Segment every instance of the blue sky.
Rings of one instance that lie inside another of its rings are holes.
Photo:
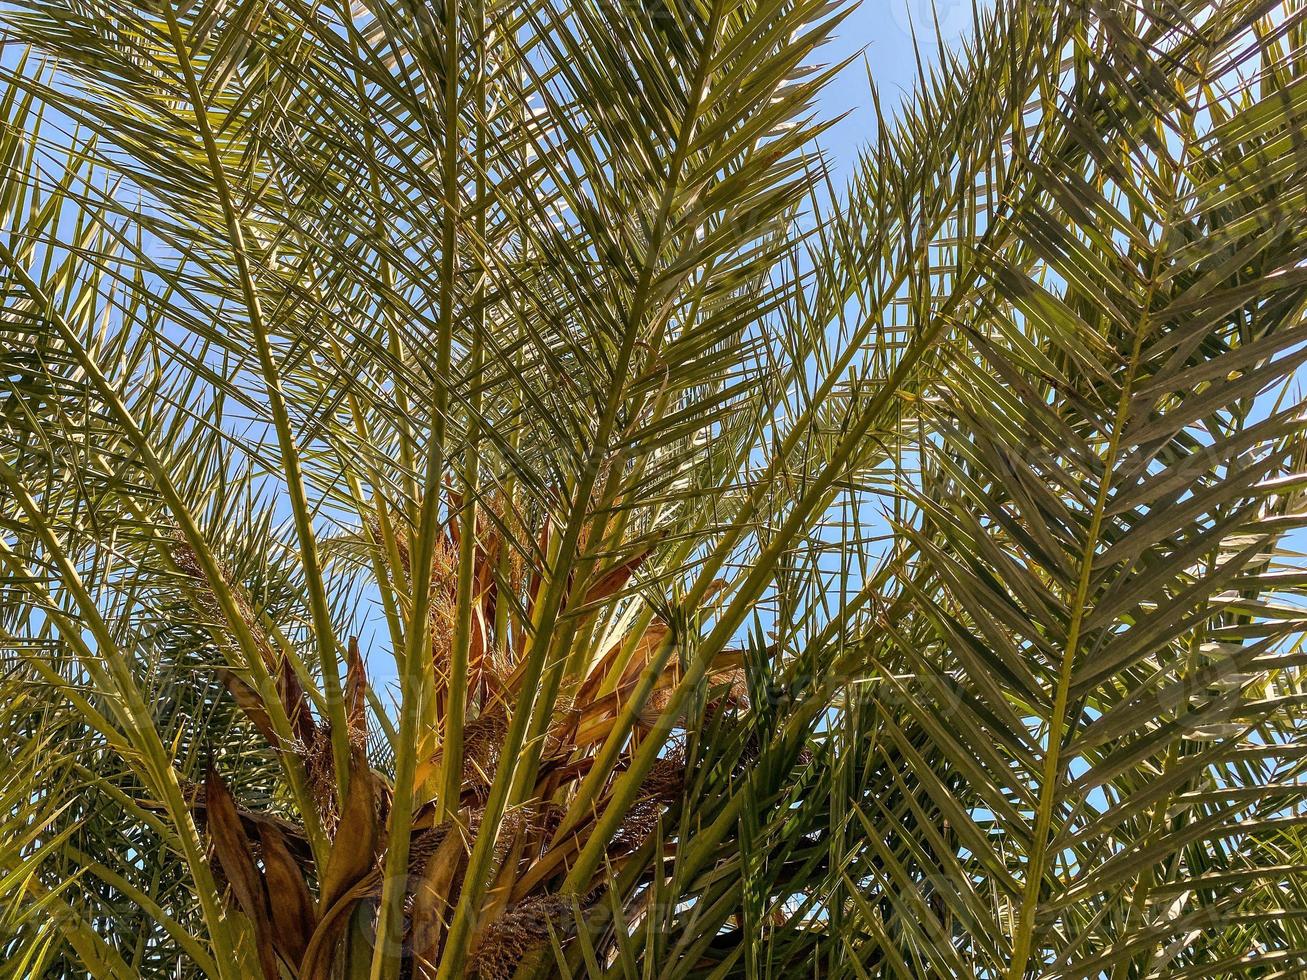
[[[875,124],[868,95],[867,66],[880,89],[883,107],[889,110],[916,87],[917,67],[910,26],[915,23],[923,60],[932,60],[938,55],[939,44],[934,25],[937,17],[945,44],[967,35],[973,24],[973,0],[863,0],[840,27],[838,36],[822,51],[821,59],[831,64],[863,52],[867,62],[857,61],[827,88],[820,109],[827,115],[850,114],[821,140],[838,175],[847,175]]]
[[[855,61],[829,86],[818,104],[818,113],[827,118],[848,113],[821,141],[833,169],[837,187],[851,173],[861,147],[866,144],[874,128],[867,78],[868,69],[879,87],[883,107],[891,112],[917,85],[917,57],[913,45],[912,24],[916,24],[921,57],[928,62],[937,57],[941,47],[968,33],[973,23],[973,0],[862,0],[841,25],[835,39],[820,52],[820,60],[832,64],[854,56]],[[388,656],[374,656],[389,645],[360,622],[353,625],[370,640],[375,682],[388,680]],[[19,54],[17,45],[4,49],[5,63],[10,66]],[[936,17],[942,31],[942,38],[935,35]]]

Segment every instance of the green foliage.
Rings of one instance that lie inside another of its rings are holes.
[[[817,63],[849,7],[820,0],[447,0],[441,5],[18,0],[5,6],[0,95],[0,683],[0,959],[12,977],[334,976],[1072,978],[1294,977],[1307,964],[1303,672],[1307,436],[1297,382],[1307,346],[1307,8],[1298,0],[1005,0],[977,13],[973,36],[923,73],[908,104],[878,125],[845,188],[827,179],[814,101],[839,66]],[[288,908],[279,838],[310,891],[309,928],[336,921],[313,956],[266,927]]]

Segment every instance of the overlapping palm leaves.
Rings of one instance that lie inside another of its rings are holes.
[[[828,191],[812,103],[832,69],[812,67],[847,8],[814,2],[308,5],[27,2],[9,7],[4,100],[0,456],[7,761],[0,873],[4,954],[19,975],[420,976],[1291,976],[1302,962],[1300,567],[1289,547],[1302,518],[1303,412],[1293,386],[1302,352],[1304,25],[1299,2],[1005,3],[978,15],[974,39],[930,70],[897,121],[880,125],[845,193]]]
[[[263,972],[276,976],[278,959],[296,976],[329,976],[342,935],[357,907],[380,896],[382,881],[378,859],[385,847],[392,787],[368,763],[367,677],[356,640],[350,641],[344,694],[350,756],[349,792],[342,805],[336,798],[331,732],[317,720],[291,664],[262,643],[282,710],[291,722],[294,741],[282,744],[258,693],[231,671],[218,670],[235,701],[271,747],[296,754],[305,770],[320,821],[333,842],[323,857],[319,901],[314,904],[307,885],[316,875],[305,829],[268,813],[241,807],[213,768],[191,799],[211,831],[216,855],[238,905],[254,924]],[[565,702],[559,703],[546,733],[532,800],[504,817],[496,857],[502,865],[488,927],[476,940],[473,969],[481,976],[511,976],[518,959],[547,945],[550,927],[563,929],[575,912],[568,899],[542,889],[588,838],[589,825],[605,808],[605,799],[587,799],[575,818],[566,809],[574,788],[590,770],[590,760],[575,754],[605,739],[651,653],[671,629],[660,622],[612,642]],[[421,804],[411,823],[405,946],[416,963],[436,963],[450,906],[462,887],[467,836],[479,828],[485,794],[500,763],[510,708],[520,699],[520,661],[512,650],[494,651],[487,624],[496,622],[496,557],[502,538],[488,525],[479,529],[475,563],[476,623],[464,697],[477,714],[464,730],[458,802],[441,809],[432,785],[444,762],[445,746],[418,760],[416,784]],[[623,811],[621,831],[608,843],[608,857],[618,862],[649,839],[663,807],[680,798],[685,781],[683,753],[673,749],[645,780],[635,805]],[[455,614],[453,560],[463,531],[455,525],[445,533],[432,574],[437,612],[427,671],[435,699],[447,705],[449,639]],[[726,651],[713,674],[712,716],[749,707],[736,651]],[[607,571],[578,601],[591,609],[622,589],[646,555],[640,554]],[[674,664],[665,668],[636,728],[638,734],[679,676]],[[178,564],[198,579],[196,563],[183,546]],[[528,594],[538,595],[542,580],[536,575]],[[592,887],[583,896],[587,908],[596,896]]]

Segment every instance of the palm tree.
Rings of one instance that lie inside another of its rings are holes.
[[[7,976],[348,978],[737,977],[1298,977],[1307,966],[1307,799],[1303,665],[1307,434],[1297,375],[1307,353],[1307,6],[1299,0],[1005,0],[978,8],[970,39],[922,70],[916,93],[879,122],[845,187],[829,177],[814,100],[843,65],[816,60],[851,8],[840,0],[446,0],[442,3],[17,0],[5,7],[0,124],[0,732],[0,954]]]

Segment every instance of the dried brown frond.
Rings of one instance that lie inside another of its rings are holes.
[[[367,679],[365,669],[359,648],[357,637],[350,637],[347,658],[347,675],[344,693],[349,742],[356,752],[367,752],[368,732],[366,707]]]
[[[277,659],[275,682],[277,692],[289,721],[291,734],[302,745],[309,745],[318,733],[318,726],[310,709],[307,695],[293,666],[285,655],[280,655]]]
[[[290,821],[273,814],[250,810],[237,804],[237,814],[248,837],[257,840],[265,826],[279,833],[301,867],[307,869],[313,867],[312,853],[301,828]],[[207,824],[207,794],[203,783],[195,783],[185,780],[179,780],[184,798],[194,813],[198,823],[202,825]],[[159,804],[142,801],[142,805],[147,809],[158,809]]]
[[[256,864],[256,854],[239,818],[235,802],[225,784],[215,769],[210,768],[206,776],[205,787],[208,810],[208,831],[216,866],[221,868],[236,906],[248,917],[253,924],[261,973],[266,980],[273,980],[278,974],[274,949],[272,924],[266,880]]]
[[[321,900],[324,907],[328,907],[376,868],[378,859],[385,846],[385,830],[380,805],[380,779],[371,770],[363,753],[355,752],[350,762],[350,775],[347,792],[320,881]]]

